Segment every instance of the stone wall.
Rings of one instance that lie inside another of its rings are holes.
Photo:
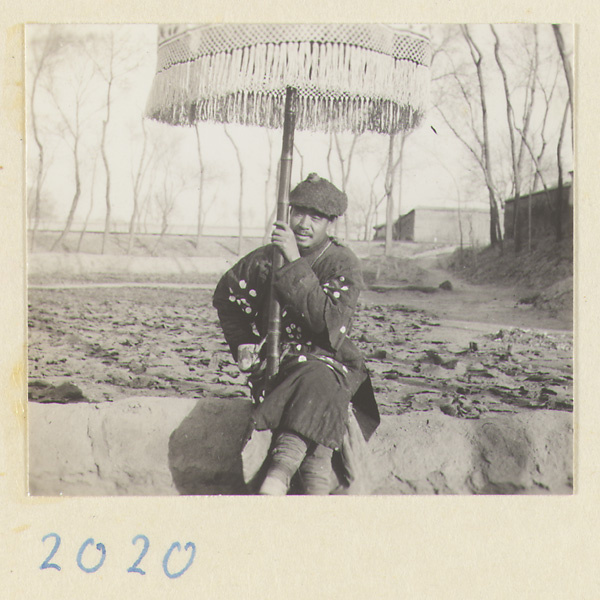
[[[220,399],[197,399],[138,397],[116,402],[61,404],[28,403],[30,493],[36,495],[129,495],[238,494],[249,492],[245,483],[257,472],[268,448],[269,438],[261,435],[242,451],[248,435],[250,402],[242,398]],[[572,414],[560,411],[532,410],[511,414],[500,414],[477,419],[459,419],[434,410],[382,417],[382,423],[369,443],[371,481],[368,487],[376,494],[567,494],[572,492],[573,481]]]

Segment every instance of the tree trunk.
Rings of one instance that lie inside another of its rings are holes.
[[[111,95],[113,79],[112,72],[112,54],[111,56],[111,71],[107,86],[106,107],[106,118],[103,123],[101,143],[101,153],[106,175],[105,198],[106,210],[104,230],[102,240],[101,254],[104,254],[110,230],[111,206],[111,176],[110,169],[106,152],[106,136],[111,113]]]
[[[334,181],[332,165],[332,155],[334,143],[334,132],[330,131],[328,152],[326,159],[328,171],[328,177],[330,182],[333,183]],[[336,219],[334,226],[334,235],[339,238],[340,226],[340,220]]]
[[[470,50],[472,59],[475,65],[478,79],[482,117],[483,139],[482,143],[483,157],[483,167],[485,179],[488,190],[490,205],[490,240],[492,245],[501,244],[502,239],[498,209],[491,173],[490,145],[489,138],[487,105],[482,65],[482,56],[481,52],[471,36],[467,25],[463,25],[461,28]]]
[[[83,224],[82,230],[80,234],[77,246],[77,252],[80,252],[83,238],[85,233],[87,229],[87,224],[91,215],[93,209],[94,201],[94,197],[95,181],[97,168],[97,154],[94,161],[91,186],[90,189],[90,205]]]
[[[294,148],[300,160],[300,167],[299,172],[300,170],[299,177],[300,181],[304,181],[304,157],[300,150],[296,144],[294,144]],[[271,169],[269,165],[269,174]],[[269,146],[269,149],[271,149],[271,146]],[[270,152],[269,155],[270,157]]]
[[[238,256],[242,257],[243,229],[243,165],[238,147],[226,127],[224,125],[224,131],[234,148],[239,168],[239,187],[238,210],[238,245],[237,252]]]
[[[338,135],[334,132],[335,143],[342,174],[341,188],[344,193],[347,193],[347,184],[349,179],[353,154],[359,134],[355,134],[349,151],[346,165]],[[349,229],[348,211],[347,210],[343,217],[344,221],[344,225],[345,239],[348,240],[350,236]]]
[[[569,112],[569,107],[573,108],[573,94],[572,90],[573,86],[573,78],[571,65],[566,53],[560,25],[553,24],[553,29],[558,49],[562,62],[568,89],[568,102],[564,112],[557,149],[558,179],[558,185],[556,205],[556,235],[557,241],[561,240],[564,234],[562,226],[563,208],[563,183],[562,148],[564,140],[564,131]],[[573,121],[571,118],[571,133],[573,130]]]
[[[532,203],[533,185],[528,197],[528,252],[531,252],[532,246]]]
[[[330,132],[329,145],[326,161],[327,161],[328,173],[329,181],[333,183],[333,176],[331,160],[331,156],[333,149],[333,132]]]
[[[50,27],[42,49],[32,83],[31,102],[31,121],[34,138],[38,151],[39,160],[35,188],[34,203],[32,207],[33,215],[33,222],[31,225],[30,249],[33,250],[35,243],[35,239],[39,223],[42,203],[41,194],[42,186],[45,175],[44,170],[46,166],[44,147],[41,140],[39,131],[35,106],[35,102],[41,75],[46,70],[47,62],[51,57],[63,47],[54,29],[55,25]]]
[[[406,132],[401,132],[399,154],[397,161],[398,185],[398,191],[397,195],[398,201],[397,213],[398,215],[398,233],[397,235],[398,239],[401,239],[401,228],[402,206],[402,192],[403,170],[403,165],[404,149],[407,136]]]
[[[73,154],[75,178],[75,191],[64,229],[51,247],[51,251],[54,251],[62,242],[70,231],[72,224],[75,212],[77,208],[81,192],[80,169],[78,151],[78,137],[76,137],[74,141]]]
[[[385,182],[386,206],[385,242],[385,256],[391,256],[392,252],[393,228],[394,209],[393,202],[393,172],[394,160],[393,155],[395,134],[390,134],[389,138],[388,153],[388,167]]]
[[[270,226],[274,221],[276,216],[277,206],[277,202],[275,202],[272,207],[270,213],[266,215],[265,224],[265,232],[263,236],[263,245],[269,243],[271,235],[271,230]],[[277,167],[276,186],[276,190],[280,189],[279,188],[280,172],[280,162],[278,162]],[[265,210],[268,208],[265,202]]]
[[[555,205],[556,209],[555,219],[556,237],[557,241],[561,240],[564,234],[562,226],[563,208],[563,179],[562,150],[566,122],[569,114],[570,102],[567,102],[563,116],[557,148],[558,183],[557,196]]]
[[[272,203],[272,196],[270,192],[270,183],[273,171],[272,152],[273,142],[270,131],[266,129],[269,151],[268,157],[269,156],[267,172],[265,180],[264,213],[264,226],[263,245],[268,242],[270,234],[270,226],[273,220],[276,209],[276,202]],[[278,186],[278,171],[277,169],[276,186]],[[302,178],[302,169],[301,171],[301,180]],[[300,155],[302,160],[302,155]]]
[[[566,55],[564,40],[560,29],[560,25],[552,24],[553,29],[557,45],[563,66],[567,83],[569,100],[569,103],[572,108],[573,104],[573,94],[572,90],[573,86],[573,77],[571,64]]]
[[[149,164],[149,160],[146,160],[147,136],[147,132],[144,123],[143,117],[141,121],[143,136],[143,140],[142,151],[140,156],[140,160],[133,185],[133,209],[129,224],[127,254],[130,255],[133,249],[134,238],[136,230],[139,229],[139,199],[145,172]]]
[[[204,180],[204,165],[202,157],[201,144],[198,123],[195,123],[195,129],[199,164],[200,174],[199,184],[198,203],[197,229],[196,240],[196,249],[199,250],[202,236],[203,224],[203,202]]]
[[[33,81],[32,85],[31,108],[31,120],[34,137],[38,150],[39,159],[37,176],[36,180],[35,197],[33,211],[34,215],[30,241],[30,250],[33,251],[34,247],[36,234],[39,223],[41,199],[41,191],[44,163],[44,148],[39,135],[35,110],[35,100],[38,82],[43,66],[44,61],[42,59]]]
[[[501,73],[502,77],[505,96],[507,125],[509,133],[514,189],[515,194],[514,199],[514,208],[512,224],[515,251],[519,252],[521,248],[520,211],[520,171],[517,159],[513,122],[514,115],[506,71],[500,57],[500,40],[493,25],[489,25],[495,39],[494,51],[495,59]]]

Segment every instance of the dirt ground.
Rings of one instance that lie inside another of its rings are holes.
[[[448,249],[404,247],[390,260],[380,256],[381,249],[364,244],[356,249],[363,262],[367,289],[362,293],[351,336],[365,354],[382,414],[437,410],[458,418],[476,418],[485,413],[530,411],[541,408],[573,411],[572,311],[563,304],[545,309],[530,299],[556,283],[545,281],[533,287],[522,278],[515,284],[468,283],[447,267]],[[29,400],[45,402],[113,401],[137,395],[184,396],[188,397],[248,395],[245,380],[230,357],[210,302],[212,281],[190,286],[190,280],[133,287],[123,281],[99,288],[90,280],[68,288],[68,277],[63,277],[61,286],[50,288],[48,280],[29,281]],[[445,281],[450,282],[450,289],[438,288]]]

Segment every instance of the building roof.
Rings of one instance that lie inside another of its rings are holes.
[[[459,208],[431,207],[416,207],[397,218],[394,222],[394,224],[411,214],[417,212],[421,213],[426,212],[443,212],[455,214],[459,212]],[[489,207],[482,208],[470,207],[468,208],[461,208],[460,211],[462,214],[477,213],[485,213],[489,212]],[[372,228],[376,230],[385,227],[385,223],[376,225]]]
[[[520,199],[524,199],[529,197],[529,195],[533,196],[537,196],[546,193],[546,191],[550,193],[558,190],[558,185],[554,185],[553,187],[548,187],[545,191],[544,189],[538,190],[534,192],[525,192],[519,196]],[[566,190],[571,189],[572,185],[572,181],[563,182],[563,189]],[[515,196],[504,201],[504,204],[511,203],[515,202]]]

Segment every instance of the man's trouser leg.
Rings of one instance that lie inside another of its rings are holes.
[[[332,460],[333,450],[325,446],[318,444],[313,444],[310,449],[299,469],[300,476],[304,490],[307,495],[328,495],[331,490],[331,482]]]
[[[284,431],[279,433],[276,438],[275,443],[270,455],[270,465],[263,483],[258,494],[267,495],[286,495],[290,486],[291,480],[305,458],[308,447],[307,443],[300,437],[293,433]]]

